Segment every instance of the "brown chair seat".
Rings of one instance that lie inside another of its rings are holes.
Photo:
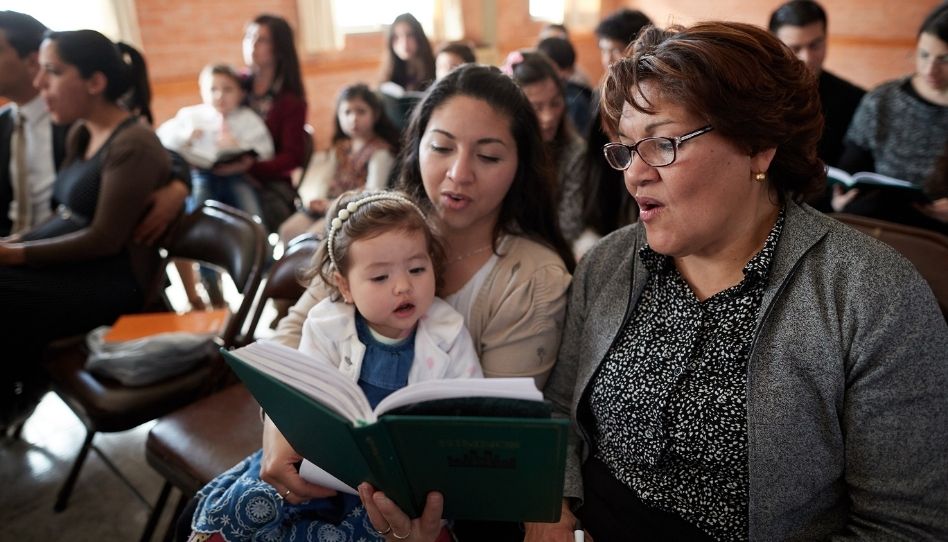
[[[242,384],[237,384],[191,404],[162,419],[149,433],[146,446],[146,458],[151,466],[173,485],[190,496],[223,471],[239,462],[261,447],[262,429],[259,405]]]
[[[49,366],[48,373],[55,389],[68,389],[69,393],[59,394],[86,426],[95,426],[99,432],[111,432],[122,431],[158,417],[183,406],[196,399],[205,388],[211,373],[211,364],[203,363],[183,374],[144,387],[129,387],[111,379],[92,374],[84,370],[88,354],[85,347],[70,349],[60,354],[55,364]]]

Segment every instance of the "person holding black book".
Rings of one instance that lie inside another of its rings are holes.
[[[915,58],[916,70],[912,75],[884,83],[865,96],[857,110],[846,136],[846,146],[838,167],[850,172],[872,171],[909,182],[923,188],[926,180],[934,173],[937,161],[948,140],[948,3],[944,2],[926,16],[918,31]],[[930,201],[917,207],[918,201],[887,190],[865,190],[844,192],[838,189],[833,198],[833,210],[867,216],[948,233],[945,223],[932,216],[948,205],[943,196],[933,193],[929,194]]]

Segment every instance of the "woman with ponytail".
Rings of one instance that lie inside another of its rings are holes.
[[[7,366],[0,370],[0,383],[5,387],[32,370],[46,344],[54,339],[87,331],[97,326],[112,323],[118,315],[142,309],[146,286],[152,283],[159,261],[157,248],[138,245],[132,239],[133,231],[146,212],[151,193],[169,180],[169,157],[152,131],[120,104],[120,99],[132,87],[135,72],[114,43],[100,33],[90,30],[47,33],[39,52],[40,69],[34,83],[42,95],[54,123],[74,124],[67,138],[65,161],[56,178],[53,197],[58,206],[52,217],[14,239],[0,239],[0,329],[4,330]]]

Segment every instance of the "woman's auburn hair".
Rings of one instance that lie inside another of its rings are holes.
[[[825,166],[817,155],[817,144],[824,129],[816,76],[782,43],[766,30],[744,23],[709,21],[687,27],[677,26],[661,29],[652,26],[644,29],[632,46],[632,55],[613,64],[604,82],[602,107],[606,120],[615,128],[626,103],[644,113],[654,113],[653,105],[644,98],[641,87],[647,83],[663,101],[684,107],[713,127],[715,131],[751,155],[766,149],[777,148],[766,175],[781,199],[789,198],[799,201],[824,186]]]

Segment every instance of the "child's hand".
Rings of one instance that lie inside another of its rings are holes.
[[[194,128],[188,138],[187,144],[192,144],[203,136],[204,132],[201,128]]]

